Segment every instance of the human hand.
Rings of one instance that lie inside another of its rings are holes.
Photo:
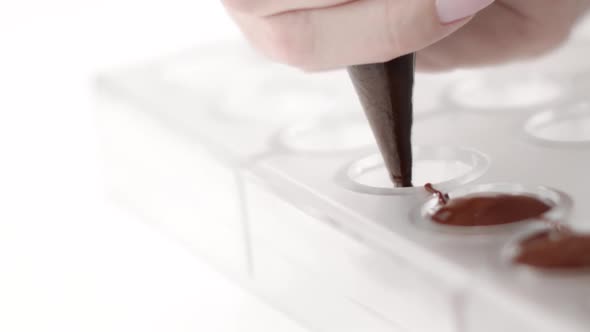
[[[251,43],[274,60],[309,71],[336,68],[355,64],[383,62],[408,53],[417,51],[417,65],[419,69],[436,70],[496,63],[541,54],[557,46],[566,39],[577,18],[582,15],[590,4],[587,0],[404,0],[223,0],[224,4]]]

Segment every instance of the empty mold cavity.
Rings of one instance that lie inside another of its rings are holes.
[[[415,79],[413,103],[415,113],[427,113],[444,109],[443,100],[444,102],[444,95],[452,85],[453,82],[457,81],[458,75],[454,73],[434,74],[423,74],[417,73]]]
[[[542,202],[549,206],[548,210],[531,218],[523,218],[511,223],[506,223],[497,225],[477,226],[450,225],[440,223],[433,221],[432,217],[443,205],[440,204],[439,198],[434,195],[421,206],[415,210],[413,219],[417,225],[428,229],[446,232],[471,233],[478,234],[493,234],[498,232],[511,231],[524,226],[529,222],[537,222],[551,224],[558,224],[565,223],[571,212],[572,202],[569,196],[562,192],[545,186],[536,186],[508,183],[498,183],[494,184],[487,184],[467,186],[462,187],[446,192],[448,196],[449,201],[460,198],[479,197],[491,197],[501,195],[514,195],[530,197]],[[481,204],[482,213],[487,212],[491,205]],[[471,214],[478,216],[480,212],[476,211]]]
[[[352,105],[359,105],[348,76],[342,71],[313,74],[305,74],[293,69],[271,64],[257,69],[242,69],[233,75],[225,88],[226,96],[220,103],[219,111],[234,119],[261,122],[272,122],[316,117],[336,112],[357,110]]]
[[[558,101],[562,98],[565,93],[562,82],[558,82],[542,75],[523,74],[519,75],[510,74],[508,70],[501,70],[500,73],[494,73],[490,71],[484,71],[473,73],[456,84],[450,91],[449,97],[451,102],[465,108],[483,111],[510,110],[518,109],[526,110]]]
[[[314,74],[306,74],[292,68],[272,63],[257,55],[244,45],[228,43],[213,45],[207,48],[182,54],[158,69],[163,80],[176,87],[190,91],[200,98],[210,98],[216,107],[215,114],[222,116],[226,120],[262,122],[273,122],[311,116],[317,116],[331,112],[343,105],[358,105],[358,101],[346,72],[341,70]]]
[[[336,117],[334,116],[301,122],[286,129],[279,134],[279,141],[280,145],[294,151],[309,152],[319,152],[326,153],[353,150],[372,146],[376,145],[374,137],[366,120],[359,111],[357,115],[343,116]]]
[[[525,124],[525,132],[531,137],[537,141],[549,144],[566,144],[579,145],[581,144],[590,145],[590,104],[586,102],[577,104],[539,113],[531,117]]]
[[[161,78],[165,81],[176,86],[195,91],[201,94],[205,91],[211,93],[218,93],[223,91],[229,80],[233,79],[234,76],[239,76],[240,71],[244,68],[260,68],[266,63],[246,46],[239,43],[211,44],[212,45],[183,53],[173,58],[168,58],[164,65],[159,66],[159,73]]]
[[[352,163],[345,171],[344,179],[347,186],[353,190],[366,193],[385,195],[398,194],[411,194],[423,192],[422,186],[426,183],[433,183],[442,188],[450,188],[473,181],[485,173],[489,163],[488,157],[477,151],[465,148],[421,146],[413,148],[413,183],[415,187],[403,188],[395,188],[390,178],[382,157],[378,152]]]

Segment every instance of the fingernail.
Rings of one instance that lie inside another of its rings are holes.
[[[450,23],[470,16],[490,5],[495,0],[436,0],[436,7],[437,13],[439,17],[440,22],[444,24]]]

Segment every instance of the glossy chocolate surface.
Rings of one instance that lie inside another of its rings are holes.
[[[426,190],[437,196],[439,208],[429,217],[435,222],[441,224],[455,226],[486,226],[506,224],[534,218],[538,218],[551,209],[550,205],[543,201],[531,196],[493,193],[481,193],[468,195],[456,198],[450,198],[445,194],[433,188],[429,183],[425,185]]]
[[[525,239],[519,243],[519,249],[517,254],[514,258],[514,263],[527,265],[542,268],[560,268],[565,269],[590,268],[590,235],[586,234],[578,234],[572,231],[565,229],[551,229],[536,233]]]

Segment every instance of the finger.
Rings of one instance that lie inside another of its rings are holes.
[[[538,24],[551,25],[555,22],[568,22],[576,19],[578,15],[583,15],[585,10],[587,10],[590,4],[587,0],[563,0],[558,2],[554,0],[536,0],[533,6],[529,0],[504,0],[502,1],[498,1],[498,5],[503,7],[508,10],[512,11],[529,20]]]
[[[554,48],[565,41],[575,20],[571,17],[563,20],[539,23],[540,17],[527,15],[538,15],[536,11],[529,12],[520,10],[516,7],[508,6],[501,2],[497,2],[482,11],[479,15],[460,30],[436,44],[430,46],[417,54],[417,67],[421,70],[443,70],[465,66],[476,66],[493,64],[536,56]],[[557,7],[562,7],[563,3],[559,3]]]
[[[264,18],[254,18],[247,15],[237,14],[236,19],[252,42],[275,60],[308,70],[327,69],[355,64],[381,62],[418,50],[435,42],[455,31],[465,24],[473,13],[493,0],[362,0],[327,8],[290,12]],[[452,6],[458,3],[467,3],[467,6]]]
[[[242,13],[262,17],[297,10],[304,10],[330,7],[358,0],[300,0],[296,1],[274,0],[222,0],[223,3],[228,9]]]

